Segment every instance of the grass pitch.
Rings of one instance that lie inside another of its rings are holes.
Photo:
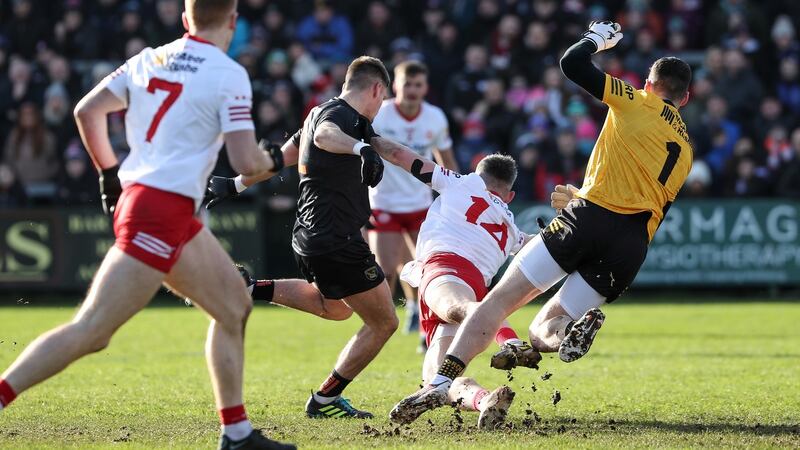
[[[462,425],[449,407],[426,414],[411,426],[396,429],[388,424],[387,414],[393,404],[418,387],[421,358],[415,352],[416,338],[397,333],[378,358],[346,391],[355,406],[376,412],[374,421],[306,419],[302,409],[308,395],[326,377],[340,349],[359,326],[359,321],[329,322],[294,311],[271,307],[256,307],[247,330],[246,405],[253,423],[278,439],[296,442],[302,449],[389,448],[442,449],[484,448],[731,447],[800,447],[800,302],[739,301],[700,303],[645,300],[634,303],[629,297],[606,308],[607,321],[588,357],[569,365],[547,355],[539,371],[516,370],[509,382],[508,374],[489,369],[488,352],[478,358],[468,372],[490,389],[506,382],[518,393],[509,418],[514,427],[492,432],[476,432],[474,413],[461,413]],[[9,408],[0,413],[0,448],[214,448],[219,430],[203,356],[203,343],[207,321],[198,310],[176,307],[149,307],[121,330],[107,350],[79,361],[55,378],[25,393]],[[0,370],[4,369],[37,334],[72,317],[73,307],[0,306]],[[512,324],[523,334],[537,309],[529,306],[512,316]],[[552,396],[557,389],[563,399],[553,406]],[[553,376],[543,381],[545,371]]]

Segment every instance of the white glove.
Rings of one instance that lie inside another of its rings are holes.
[[[574,198],[575,193],[577,193],[579,189],[569,184],[567,186],[559,185],[555,186],[554,192],[551,193],[551,206],[560,214],[561,210],[566,207],[569,202]]]
[[[595,43],[597,49],[595,53],[601,51],[609,49],[615,46],[623,37],[620,25],[617,23],[609,21],[602,21],[598,22],[594,21],[590,25],[589,30],[584,33],[583,37],[590,40]]]

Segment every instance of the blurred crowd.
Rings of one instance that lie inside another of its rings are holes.
[[[558,58],[579,36],[591,20],[612,19],[621,23],[625,37],[614,50],[597,55],[594,61],[604,70],[641,88],[651,61],[668,54],[684,58],[695,69],[690,102],[681,112],[693,141],[695,164],[681,196],[718,197],[800,196],[800,1],[703,0],[296,0],[240,0],[238,24],[229,54],[249,71],[254,91],[254,113],[258,136],[281,142],[300,126],[308,110],[339,93],[348,62],[362,53],[382,58],[389,68],[408,58],[422,60],[430,67],[428,101],[444,108],[450,122],[456,156],[463,170],[469,169],[484,153],[501,152],[513,155],[521,166],[516,198],[541,201],[558,182],[580,185],[588,158],[605,117],[606,108],[561,76]],[[164,44],[183,35],[181,0],[0,0],[0,208],[37,204],[81,204],[97,200],[96,175],[78,137],[71,113],[73,106],[88,89],[142,48]],[[112,143],[121,158],[127,153],[123,112],[108,120]],[[218,170],[225,173],[223,157]],[[285,182],[288,191],[297,187]]]

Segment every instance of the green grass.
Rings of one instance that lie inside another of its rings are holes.
[[[510,385],[518,392],[510,418],[515,428],[492,432],[475,432],[475,414],[463,413],[465,431],[456,431],[449,407],[428,414],[392,436],[386,415],[394,403],[417,388],[421,363],[413,336],[395,335],[378,358],[345,392],[357,406],[375,411],[377,418],[371,421],[305,419],[302,409],[308,395],[327,375],[341,347],[360,325],[355,319],[342,323],[328,322],[293,311],[259,306],[251,317],[247,335],[246,402],[250,418],[276,438],[296,442],[303,448],[425,448],[460,449],[464,448],[713,447],[800,447],[800,302],[769,303],[755,300],[714,303],[620,302],[606,308],[608,318],[589,357],[569,365],[547,356],[540,371],[516,370]],[[57,377],[23,394],[10,408],[0,412],[0,448],[213,448],[219,432],[202,351],[206,321],[198,311],[181,307],[151,307],[120,330],[109,349],[78,362]],[[68,319],[74,310],[68,307],[33,307],[18,305],[0,308],[0,369],[7,367],[29,341],[43,331]],[[507,382],[506,374],[488,368],[488,353],[477,358],[468,373],[490,387]],[[522,332],[537,310],[531,306],[512,316],[512,324]],[[522,424],[528,404],[542,419],[528,428]],[[564,398],[555,407],[549,399],[556,388]],[[539,378],[545,370],[554,374],[547,382]],[[364,432],[365,422],[382,434]]]

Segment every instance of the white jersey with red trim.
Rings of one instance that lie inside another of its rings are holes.
[[[433,149],[447,150],[452,147],[452,141],[449,134],[448,123],[444,113],[440,108],[423,101],[417,117],[407,118],[399,110],[393,98],[384,101],[373,122],[374,130],[382,136],[400,143],[414,150],[427,159],[433,159]],[[431,189],[402,169],[391,164],[386,164],[382,180],[377,187],[369,189],[371,208],[394,213],[404,213],[423,210],[429,207],[432,201]]]
[[[138,183],[193,198],[198,207],[205,192],[207,180],[215,164],[223,142],[223,133],[254,129],[251,113],[252,91],[249,78],[244,68],[211,43],[192,36],[185,36],[161,47],[143,49],[100,83],[128,106],[125,118],[126,135],[131,151],[120,167],[119,176],[123,185]]]
[[[422,263],[433,253],[454,253],[465,258],[474,264],[481,272],[487,286],[508,257],[518,251],[525,241],[525,234],[519,230],[515,223],[513,214],[508,207],[499,197],[488,190],[482,178],[477,174],[461,175],[436,165],[433,173],[431,186],[440,194],[431,206],[421,228],[417,242],[415,259],[404,268],[402,278],[413,285],[418,285],[421,274]]]

